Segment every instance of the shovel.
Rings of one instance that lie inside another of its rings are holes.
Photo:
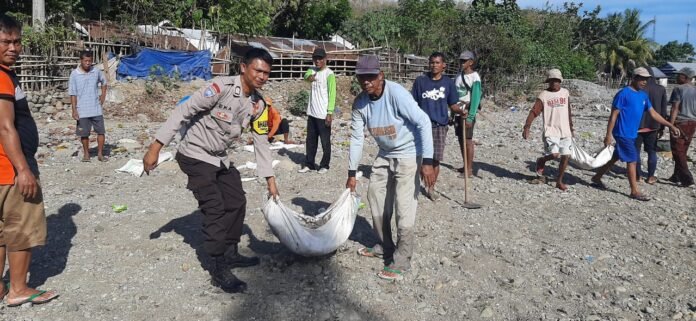
[[[467,160],[466,135],[465,117],[461,117],[461,125],[464,144],[462,144],[463,159],[464,167],[464,204],[461,205],[467,209],[480,209],[482,206],[479,204],[469,202],[468,197],[468,186],[469,176]]]

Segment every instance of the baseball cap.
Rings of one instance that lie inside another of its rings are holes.
[[[692,78],[696,77],[696,70],[695,72],[692,68],[686,67],[684,67],[677,72],[678,74],[682,74],[688,77],[688,78]]]
[[[560,70],[555,68],[547,71],[547,76],[545,82],[549,82],[552,79],[557,79],[561,81],[563,81],[563,79],[562,74]]]
[[[371,74],[378,74],[380,71],[380,66],[379,57],[375,55],[363,55],[359,57],[356,67],[356,75]]]
[[[633,70],[633,75],[635,76],[639,76],[644,78],[648,78],[652,77],[648,70],[646,68],[642,67],[638,67]]]
[[[475,55],[473,52],[466,50],[461,53],[459,57],[459,60],[471,60],[475,59]]]
[[[323,58],[327,56],[326,51],[322,48],[317,47],[313,52],[312,56],[313,58],[316,57]]]

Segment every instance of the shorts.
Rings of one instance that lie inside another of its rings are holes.
[[[432,128],[432,132],[434,152],[433,159],[437,161],[442,161],[444,158],[444,153],[448,128],[447,126],[436,126]]]
[[[280,135],[289,134],[290,127],[289,126],[289,121],[288,123],[287,119],[282,119],[276,132],[274,136]]]
[[[570,155],[571,153],[572,141],[571,137],[562,138],[556,137],[544,137],[544,143],[545,151],[546,155],[557,154],[564,155]]]
[[[12,252],[24,250],[38,246],[45,245],[47,232],[45,212],[41,188],[39,187],[36,198],[29,200],[24,199],[16,185],[0,185],[0,246],[6,246],[6,250]]]
[[[104,120],[103,116],[93,116],[95,117],[80,118],[77,122],[76,131],[76,135],[80,137],[89,137],[93,127],[95,132],[99,135],[105,135],[105,127]]]
[[[457,116],[454,119],[455,134],[461,141],[462,134],[461,117]],[[476,120],[474,120],[471,127],[470,128],[466,128],[465,135],[466,133],[466,139],[471,139],[473,138],[473,134],[476,122]]]
[[[629,163],[636,162],[640,161],[638,149],[636,147],[635,138],[613,137],[616,142],[614,154],[615,157],[618,156],[618,159],[624,162]]]

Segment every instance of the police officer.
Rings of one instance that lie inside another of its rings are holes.
[[[239,172],[231,163],[226,151],[235,138],[239,137],[243,128],[251,125],[265,109],[264,100],[258,91],[267,81],[271,70],[272,58],[264,49],[253,48],[246,53],[241,64],[241,75],[232,77],[218,77],[208,86],[199,90],[187,100],[176,107],[168,119],[156,134],[143,160],[145,170],[148,174],[156,167],[161,148],[169,144],[181,127],[185,128],[178,149],[176,158],[181,169],[188,177],[187,188],[192,191],[203,214],[204,251],[214,258],[214,265],[211,272],[212,284],[232,293],[246,290],[246,283],[236,278],[231,269],[235,267],[245,267],[257,265],[260,260],[256,257],[244,257],[237,252],[246,211],[246,200]],[[272,168],[270,147],[267,136],[253,132],[258,176],[266,178],[269,195],[277,197],[278,193]]]

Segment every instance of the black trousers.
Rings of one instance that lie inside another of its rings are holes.
[[[331,157],[331,141],[330,143],[331,128],[325,125],[325,120],[309,116],[308,115],[307,126],[306,157],[305,165],[314,171],[320,168],[325,168],[329,169],[329,165]],[[315,161],[319,138],[321,141],[323,154],[319,168],[317,168]]]
[[[203,248],[205,252],[211,256],[222,256],[229,247],[238,243],[243,229],[243,223],[246,212],[246,199],[241,180],[240,174],[237,169],[232,166],[228,170],[221,163],[220,167],[177,153],[176,158],[181,169],[188,177],[187,188],[192,191],[203,214],[203,233],[205,237]]]

